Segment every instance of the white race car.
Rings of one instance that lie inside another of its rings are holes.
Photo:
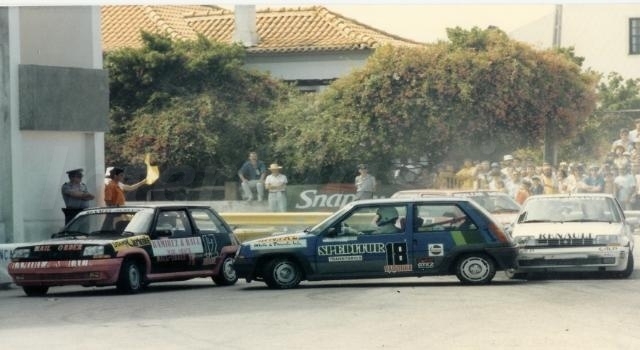
[[[529,197],[523,205],[517,220],[513,227],[512,235],[519,248],[517,263],[517,269],[508,271],[507,275],[512,278],[527,278],[530,272],[579,272],[583,271],[606,272],[616,277],[627,278],[632,274],[634,268],[633,251],[634,244],[631,219],[625,219],[624,212],[615,197],[607,194],[563,194],[561,195],[538,195]]]

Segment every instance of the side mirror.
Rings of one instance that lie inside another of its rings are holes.
[[[336,237],[338,234],[338,230],[334,227],[330,227],[327,231],[327,237]]]

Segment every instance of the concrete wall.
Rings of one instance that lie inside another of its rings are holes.
[[[102,56],[100,38],[100,12],[97,6],[65,6],[61,7],[0,7],[0,108],[0,172],[0,243],[25,242],[44,239],[63,225],[61,186],[67,179],[65,171],[75,168],[85,168],[84,181],[98,197],[94,205],[102,204],[104,164],[104,132],[108,124],[108,89],[105,72],[102,68]]]
[[[629,18],[640,17],[640,4],[562,4],[561,47],[574,47],[576,55],[585,58],[583,68],[590,68],[601,73],[618,72],[625,78],[640,78],[640,70],[638,66],[640,62],[640,55],[629,55]],[[555,7],[551,7],[548,15],[509,33],[509,35],[515,39],[531,43],[539,48],[547,48],[553,45],[553,31],[555,11]]]
[[[371,51],[367,50],[356,52],[343,52],[319,53],[312,55],[308,53],[304,54],[276,55],[248,55],[246,59],[246,68],[269,72],[275,77],[280,79],[289,80],[322,79],[335,79],[346,75],[356,68],[362,67],[367,58],[371,55]]]

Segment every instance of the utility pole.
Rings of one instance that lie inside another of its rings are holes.
[[[557,142],[555,130],[555,125],[550,125],[550,116],[547,116],[547,119],[545,123],[544,140],[543,161],[555,165],[557,162]],[[559,4],[555,6],[555,13],[553,33],[552,47],[557,48],[561,47],[562,23],[562,15],[563,5]]]

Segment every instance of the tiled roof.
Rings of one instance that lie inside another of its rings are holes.
[[[127,47],[139,47],[143,44],[140,35],[141,30],[157,34],[168,33],[173,39],[192,39],[196,38],[196,32],[186,23],[185,16],[217,14],[225,15],[231,12],[214,6],[159,6],[144,5],[140,6],[101,6],[101,22],[102,46],[104,51]]]
[[[388,43],[395,45],[420,45],[419,43],[378,30],[330,11],[323,7],[315,6],[304,8],[265,9],[256,12],[256,24],[259,41],[256,46],[248,48],[248,52],[293,52],[316,51],[354,50],[372,49]],[[159,6],[143,5],[141,6],[103,6],[101,10],[102,16],[102,31],[103,49],[107,51],[124,47],[137,47],[141,46],[140,30],[156,33],[168,32],[175,39],[192,39],[199,33],[212,40],[229,43],[233,43],[234,23],[234,13],[214,6]]]

